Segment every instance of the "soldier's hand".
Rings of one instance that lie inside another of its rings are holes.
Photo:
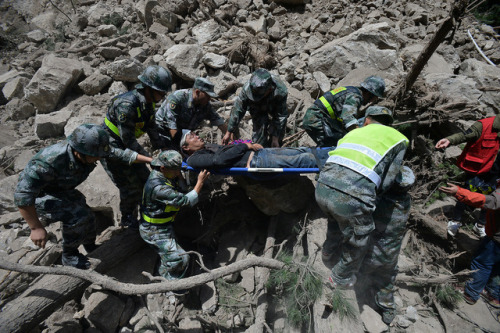
[[[203,170],[199,173],[198,178],[198,182],[201,182],[202,183],[209,177],[210,173],[208,170]]]
[[[229,143],[230,142],[234,141],[234,133],[232,133],[228,131],[227,131],[222,140],[222,144],[225,145]]]
[[[42,248],[45,248],[46,243],[48,236],[46,231],[43,227],[41,228],[35,228],[31,229],[31,232],[30,237],[34,244]]]
[[[443,192],[451,195],[455,195],[457,192],[459,188],[458,186],[453,184],[447,183],[448,186],[443,186],[438,189]]]
[[[435,147],[436,149],[440,149],[448,147],[450,145],[450,141],[448,139],[444,138],[445,139],[442,139],[437,142]]]

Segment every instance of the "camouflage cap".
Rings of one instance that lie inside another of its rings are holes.
[[[245,91],[250,100],[257,102],[261,100],[265,95],[269,88],[274,87],[274,82],[271,73],[265,69],[260,68],[252,73],[249,83],[247,91]]]
[[[92,124],[84,124],[77,127],[68,137],[68,142],[73,149],[82,154],[95,157],[105,157],[109,156],[111,150],[109,144],[109,134],[100,126]]]
[[[151,65],[146,68],[138,77],[142,84],[158,91],[167,92],[171,90],[172,78],[170,72],[164,68],[160,66],[155,65]]]
[[[198,89],[206,93],[211,97],[215,98],[219,96],[214,92],[214,84],[207,79],[205,78],[198,77],[197,79],[196,77],[193,87],[193,89]]]
[[[359,85],[374,95],[380,98],[383,98],[385,91],[385,83],[384,79],[378,76],[369,76]]]
[[[180,169],[182,165],[182,157],[179,152],[178,152],[174,150],[165,150],[167,151],[162,151],[157,157],[152,160],[151,165],[160,167],[163,166],[169,169]]]
[[[381,123],[385,125],[389,125],[393,123],[393,114],[391,110],[385,107],[379,106],[371,106],[366,109],[365,113],[365,117],[369,116],[375,119],[376,121]]]

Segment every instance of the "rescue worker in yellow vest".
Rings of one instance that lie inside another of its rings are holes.
[[[107,112],[103,126],[110,135],[110,147],[132,150],[149,157],[148,153],[136,140],[145,133],[148,133],[153,149],[158,149],[166,146],[166,141],[158,133],[158,129],[155,123],[155,104],[161,101],[171,89],[172,80],[169,72],[162,67],[153,65],[146,68],[138,78],[140,82],[133,90],[113,98]],[[149,175],[149,170],[145,164],[135,164],[128,166],[108,160],[102,162],[104,168],[120,192],[121,225],[138,228],[137,209],[141,199],[141,195],[144,184]]]
[[[326,240],[323,246],[323,261],[328,262],[334,253],[340,253],[340,259],[333,267],[329,280],[333,287],[350,287],[355,284],[358,271],[370,245],[370,236],[375,227],[373,216],[376,206],[377,197],[381,195],[391,187],[399,174],[408,143],[408,139],[401,133],[389,126],[393,121],[392,113],[389,109],[379,106],[371,106],[366,110],[364,126],[348,133],[339,141],[336,150],[329,152],[330,156],[319,176],[315,194],[319,207],[324,211],[328,218],[328,228]]]
[[[176,241],[173,224],[176,216],[182,206],[194,206],[198,201],[198,197],[203,185],[209,174],[206,170],[200,172],[194,189],[186,194],[180,192],[179,180],[181,176],[182,157],[177,151],[167,150],[160,153],[151,163],[153,169],[144,187],[141,208],[141,222],[139,228],[141,237],[156,248],[160,257],[159,274],[170,281],[184,277],[188,267],[189,257]]]
[[[385,82],[381,77],[375,76],[370,76],[363,81],[359,87],[349,86],[339,87],[328,92],[314,102],[314,103],[306,112],[301,126],[315,142],[320,147],[327,147],[336,146],[339,139],[343,137],[347,132],[358,127],[357,113],[362,106],[372,102],[375,103],[377,99],[383,97],[385,90]]]

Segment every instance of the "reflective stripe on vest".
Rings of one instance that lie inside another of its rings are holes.
[[[142,129],[144,127],[145,123],[146,122],[137,122],[136,124],[135,122],[135,127],[134,132],[135,138],[139,138],[140,137],[145,133]],[[105,123],[108,128],[115,134],[119,137],[120,137],[119,128],[118,130],[117,126],[110,121],[106,115],[105,119]],[[139,107],[137,107],[137,115],[138,119],[141,119],[141,112]],[[155,103],[153,103],[153,109],[155,109]]]
[[[332,107],[328,101],[324,96],[323,96],[319,98],[319,99],[325,107],[330,115],[330,116],[332,119],[336,119],[341,122],[343,122],[343,119],[339,117],[337,117]],[[339,87],[335,89],[328,92],[329,93],[333,96],[339,92],[347,90],[347,88],[343,87]]]
[[[143,219],[147,222],[154,224],[161,224],[171,222],[173,222],[177,214],[180,209],[180,207],[176,207],[171,205],[166,205],[164,212],[170,216],[164,217],[153,218],[148,216],[144,213],[141,214]],[[168,182],[168,180],[163,184],[170,186],[170,187],[174,187],[173,185]],[[144,197],[144,192],[143,195]],[[164,215],[166,214],[161,214]]]
[[[402,134],[393,128],[377,124],[371,124],[364,127],[351,131],[339,141],[339,144],[334,151],[329,152],[330,156],[327,161],[341,165],[359,173],[369,179],[379,187],[382,181],[380,177],[374,170],[377,165],[390,150],[401,142],[409,143],[408,139]]]

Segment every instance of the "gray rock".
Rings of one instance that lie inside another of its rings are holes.
[[[21,73],[16,70],[10,70],[0,75],[0,89],[2,89],[5,85],[7,83],[20,75]]]
[[[221,70],[215,75],[210,75],[207,77],[215,86],[215,92],[221,97],[227,96],[229,94],[235,89],[235,85],[240,86],[236,77],[225,71]]]
[[[114,333],[118,325],[120,317],[125,306],[125,303],[119,298],[106,292],[97,291],[91,294],[85,305],[84,310],[85,318],[94,326],[104,333]]]
[[[97,31],[100,36],[109,37],[110,37],[117,34],[118,32],[118,31],[117,27],[111,24],[107,25],[101,25],[97,27]]]
[[[66,124],[72,115],[72,113],[69,109],[64,111],[58,111],[47,114],[38,114],[35,118],[35,134],[41,139],[45,139],[53,137],[60,137],[64,135],[64,128]]]
[[[228,65],[229,61],[229,60],[226,56],[220,55],[214,53],[208,52],[202,57],[201,61],[206,65],[212,68],[216,69],[220,69],[224,68]]]
[[[118,60],[110,64],[105,67],[105,73],[113,79],[126,82],[138,82],[138,75],[140,75],[144,69],[144,65],[135,59],[124,59],[122,60]]]
[[[106,75],[96,72],[91,75],[81,82],[78,85],[86,95],[92,96],[101,92],[103,88],[104,88],[112,82],[112,78]]]
[[[267,27],[266,20],[264,16],[261,16],[259,19],[255,20],[248,21],[247,23],[242,23],[241,25],[249,31],[254,34],[258,34],[256,33],[261,32],[267,33]]]
[[[284,6],[294,6],[303,5],[307,4],[311,2],[311,0],[272,0],[275,2]]]
[[[33,17],[30,21],[30,26],[45,32],[50,33],[56,33],[56,25],[57,13],[54,11],[46,11],[46,12],[39,13],[41,12],[34,13],[35,17]]]
[[[21,153],[15,158],[14,163],[14,171],[17,173],[21,171],[25,168],[27,164],[30,160],[36,153],[34,150],[30,149],[24,149],[26,150],[21,150]]]
[[[28,101],[32,103],[40,113],[47,113],[53,111],[59,102],[73,86],[80,77],[83,72],[83,65],[79,61],[70,59],[57,57],[53,54],[49,54],[43,58],[42,64],[25,89],[25,95]]]
[[[198,43],[198,44],[202,45],[217,40],[221,35],[221,30],[219,25],[215,20],[211,19],[202,23],[192,28],[192,33],[193,37],[195,37]]]
[[[387,325],[383,322],[380,314],[373,309],[367,305],[363,305],[361,315],[361,319],[365,328],[366,332],[373,333],[381,333],[387,331]]]
[[[118,95],[122,93],[124,93],[128,91],[127,87],[124,83],[119,81],[116,81],[112,83],[108,90],[108,94],[113,97]]]
[[[155,23],[158,23],[167,28],[169,32],[175,32],[178,20],[177,16],[172,12],[167,10],[164,8],[160,6],[156,6],[152,11]]]
[[[203,51],[198,45],[186,44],[181,44],[173,46],[166,51],[164,55],[166,63],[171,70],[183,80],[194,82],[195,78],[203,75],[204,69],[200,68]]]
[[[45,33],[41,30],[39,29],[35,29],[37,30],[30,31],[27,35],[28,40],[35,43],[40,43],[47,39],[47,37]]]
[[[414,323],[415,322],[420,319],[419,318],[419,317],[417,309],[410,305],[411,306],[408,306],[406,310],[405,317],[407,319]]]
[[[426,73],[444,73],[453,74],[454,72],[452,67],[448,63],[443,56],[436,52],[432,54],[432,55],[424,67],[423,71]],[[403,49],[401,53],[403,58],[405,58],[410,64],[414,63],[417,58],[426,45],[424,44],[417,43],[409,46]]]
[[[307,41],[307,42],[304,46],[304,51],[309,51],[314,50],[320,47],[324,44],[322,40],[316,36],[314,35],[312,35]]]
[[[79,333],[83,332],[82,327],[77,319],[73,318],[73,313],[77,311],[77,305],[74,301],[70,301],[64,305],[62,309],[58,310],[50,315],[45,321],[45,325],[47,325],[46,333]]]
[[[320,48],[312,52],[309,61],[309,71],[321,71],[329,77],[343,77],[356,67],[367,67],[376,69],[393,74],[402,73],[403,67],[397,51],[398,46],[394,41],[394,33],[388,24],[384,22],[375,24],[367,25],[347,36],[332,41],[324,45]]]
[[[26,78],[21,76],[19,76],[15,78],[6,83],[2,90],[2,92],[5,98],[10,101],[11,100],[16,97],[21,98],[24,96],[24,87],[28,85],[29,81],[30,80]]]
[[[13,175],[0,179],[0,187],[3,191],[0,191],[0,206],[5,208],[7,210],[12,212],[17,211],[17,207],[15,206],[13,201],[14,193],[18,180],[18,175]]]
[[[201,324],[198,320],[194,320],[188,317],[187,317],[180,320],[179,325],[179,330],[184,332],[195,333],[202,333],[204,332],[203,328]]]
[[[331,85],[330,81],[326,75],[323,72],[319,71],[315,71],[314,73],[313,71],[313,76],[317,83],[322,94],[323,94],[326,92],[331,90]]]
[[[136,47],[129,50],[129,54],[131,58],[136,59],[141,62],[143,62],[146,60],[147,56],[147,54],[143,47]]]
[[[116,47],[101,47],[97,49],[97,52],[104,58],[110,60],[112,60],[118,57],[122,54],[122,50],[120,48]]]
[[[203,312],[211,314],[215,312],[217,305],[217,293],[215,285],[216,284],[212,281],[207,283],[200,286],[200,301]]]
[[[307,78],[309,79],[305,79],[303,83],[303,86],[306,91],[308,91],[312,98],[318,98],[321,93],[321,91],[317,82],[312,78]]]

